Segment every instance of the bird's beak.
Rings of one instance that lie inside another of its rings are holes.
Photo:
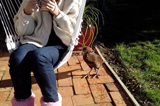
[[[80,47],[77,49],[82,50],[83,50],[83,47]]]

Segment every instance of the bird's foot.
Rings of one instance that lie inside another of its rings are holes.
[[[97,74],[92,77],[94,78],[99,76],[99,74],[98,74]]]
[[[89,78],[91,76],[88,74],[83,77],[84,78]]]

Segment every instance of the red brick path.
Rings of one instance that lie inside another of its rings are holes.
[[[89,69],[87,65],[83,60],[82,56],[72,56],[69,61],[61,67],[55,71],[56,76],[57,80],[57,87],[58,91],[62,96],[63,102],[63,106],[132,106],[131,102],[127,99],[127,97],[120,86],[114,79],[111,74],[108,70],[106,66],[104,64],[100,69],[99,74],[100,74],[99,78],[88,78],[89,79],[82,78],[84,75],[88,73]],[[11,106],[10,100],[12,99],[14,91],[10,77],[9,72],[8,62],[9,58],[9,54],[5,53],[5,54],[0,51],[0,106]],[[42,95],[34,77],[32,77],[32,92],[34,92],[36,96],[35,102],[37,106],[40,106],[40,101],[39,103],[40,98]],[[91,77],[95,74],[95,73],[94,69],[91,73]]]

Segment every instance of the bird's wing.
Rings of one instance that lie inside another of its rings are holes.
[[[96,58],[97,58],[97,54],[93,52],[89,52],[87,55],[87,60],[91,62],[95,62]]]
[[[103,61],[99,55],[94,52],[91,52],[87,54],[87,59],[89,63],[87,64],[91,63],[89,64],[96,67],[96,68],[100,68],[100,67],[103,63]]]

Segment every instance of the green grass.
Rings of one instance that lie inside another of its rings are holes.
[[[140,83],[138,84],[142,85],[142,89],[143,95],[144,95],[150,99],[153,103],[150,105],[155,106],[160,106],[160,40],[154,40],[152,41],[141,41],[133,43],[126,44],[122,43],[117,45],[116,48],[116,49],[119,53],[123,64],[127,67],[129,76],[128,77],[136,79],[137,83]],[[133,70],[134,67],[134,72]]]

